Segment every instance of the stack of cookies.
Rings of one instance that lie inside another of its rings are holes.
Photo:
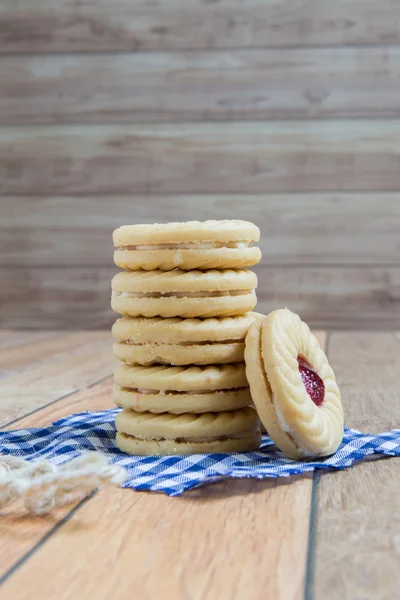
[[[113,399],[123,409],[116,418],[118,448],[130,454],[149,455],[244,451],[256,449],[261,441],[258,416],[251,405],[251,397],[245,371],[244,354],[244,340],[250,325],[261,315],[251,312],[256,304],[257,276],[246,268],[257,263],[261,257],[260,249],[252,245],[259,240],[260,230],[250,222],[227,220],[215,221],[123,226],[114,232],[115,263],[125,270],[114,277],[112,283],[112,308],[123,316],[113,325],[114,354],[124,364],[116,369]]]

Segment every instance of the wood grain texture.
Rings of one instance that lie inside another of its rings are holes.
[[[57,335],[57,331],[36,331],[32,330],[28,331],[22,330],[17,331],[15,330],[6,330],[4,329],[0,331],[0,352],[7,348],[11,351],[16,347],[43,341],[48,340]]]
[[[398,191],[400,187],[400,121],[360,121],[351,123],[330,121],[254,123],[216,123],[168,125],[106,126],[49,126],[0,129],[0,194],[53,194],[162,192],[167,193],[289,192],[294,191]]]
[[[0,511],[0,554],[2,558],[0,565],[0,578],[45,536],[72,508],[71,504],[60,508],[44,518],[40,518],[27,515],[19,504],[14,504],[9,507]],[[110,407],[111,401],[112,380],[108,379],[88,390],[78,392],[63,399],[44,407],[40,410],[21,419],[6,429],[37,427],[49,425],[53,422],[70,414],[82,412],[86,410],[103,410]]]
[[[138,588],[138,597],[153,597],[153,588],[164,584],[171,566],[174,579],[180,580],[172,585],[177,597],[186,597],[189,589],[191,597],[205,597],[209,587],[215,590],[213,597],[224,598],[242,597],[242,586],[249,584],[255,591],[254,597],[261,597],[265,585],[274,592],[274,597],[283,599],[300,598],[303,585],[311,479],[307,476],[278,486],[275,482],[233,481],[216,485],[187,494],[184,498],[173,500],[162,495],[134,494],[126,490],[115,490],[111,495],[107,492],[90,501],[89,517],[81,508],[73,525],[73,535],[67,542],[72,546],[78,545],[74,553],[80,563],[80,552],[87,552],[80,540],[80,533],[89,532],[100,539],[107,531],[111,541],[102,547],[103,559],[109,563],[109,551],[104,552],[105,546],[119,559],[106,566],[106,573],[112,576],[104,588],[105,597],[121,597],[118,576],[126,561],[135,557],[135,579],[138,572],[140,579],[130,583],[131,588]],[[19,561],[66,515],[71,507],[61,508],[48,517],[40,519],[21,515],[21,507],[14,505],[1,513],[0,526],[1,577]],[[109,408],[112,383],[111,378],[88,390],[75,393],[17,421],[19,428],[45,426],[71,413]],[[65,587],[60,597],[71,597],[77,588],[64,585],[63,578],[66,572],[68,551],[66,547],[58,556],[63,565],[52,572],[53,588]],[[232,591],[234,582],[227,589],[223,576],[226,571],[223,564],[232,565],[235,571],[239,560],[247,565],[245,577],[240,577],[240,593]],[[186,553],[181,552],[181,546],[190,547],[193,532],[202,532],[199,543]],[[22,594],[24,576],[20,568],[9,582],[20,581]],[[315,331],[321,345],[325,345],[326,335],[325,331]],[[176,563],[176,556],[171,551],[171,543],[176,545],[178,554],[185,559]],[[93,579],[86,574],[86,581],[83,587],[96,585],[97,576]],[[210,536],[218,542],[220,552],[216,555],[214,545],[209,544]],[[287,532],[292,544],[281,544],[280,539]],[[160,514],[168,516],[161,529],[158,522]],[[156,565],[151,566],[146,556],[155,554]],[[156,569],[160,569],[160,576],[155,578],[148,575]],[[130,536],[130,526],[138,530],[134,536]],[[75,574],[76,585],[80,588],[79,574]],[[96,518],[99,510],[103,513],[102,518]],[[64,525],[61,529],[63,537],[66,532]],[[28,586],[33,596],[37,593]],[[152,529],[155,535],[148,536]],[[191,565],[188,572],[185,565]],[[200,502],[204,507],[199,511]],[[219,557],[217,566],[214,560]]]
[[[112,346],[111,342],[97,344],[87,348],[82,348],[78,351],[72,353],[66,357],[52,360],[9,378],[2,384],[2,390],[14,390],[23,386],[30,386],[31,392],[33,388],[40,390],[56,389],[65,393],[85,388],[97,381],[111,375],[115,363],[112,354]]]
[[[261,482],[245,480],[214,485],[177,499],[158,494],[136,494],[126,490],[101,491],[88,503],[18,570],[17,574],[6,582],[2,589],[4,600],[13,598],[17,589],[21,600],[41,595],[62,600],[83,594],[94,594],[98,600],[133,596],[138,598],[211,599],[236,600],[246,596],[256,599],[265,598],[265,589],[276,600],[294,600],[301,597],[303,585],[311,480],[307,477],[284,484],[273,481]],[[52,577],[41,575],[50,569]]]
[[[400,504],[399,497],[400,459],[394,458],[389,460],[369,461],[342,472],[321,475],[319,487],[319,501],[314,594],[315,598],[352,600],[356,598],[370,598],[376,600],[394,600],[398,595],[400,580],[398,565],[398,541],[400,533]],[[347,425],[364,431],[379,432],[398,427],[400,377],[398,367],[400,356],[400,346],[393,334],[343,333],[333,333],[330,340],[329,353],[330,360],[337,374],[342,393]]]
[[[109,343],[99,343],[95,346],[82,344],[80,349],[65,356],[55,357],[47,362],[31,368],[21,373],[12,374],[0,380],[0,427],[15,421],[27,413],[38,410],[47,404],[70,394],[80,389],[84,389],[105,378],[112,374],[114,363],[111,339]],[[84,334],[89,339],[92,334]]]
[[[72,414],[77,414],[86,410],[99,411],[115,407],[111,399],[113,383],[113,377],[110,375],[106,375],[104,380],[94,384],[88,389],[77,390],[66,398],[61,399],[57,402],[53,402],[32,413],[25,413],[21,415],[16,423],[11,426],[2,426],[3,430],[24,429],[34,427],[45,427],[50,425],[55,421]]]
[[[5,0],[0,5],[0,52],[56,52],[103,51],[189,48],[309,45],[378,44],[398,43],[400,39],[398,26],[399,10],[397,2],[382,0],[378,3],[373,0],[291,0],[290,4],[282,0],[214,0],[185,0],[137,0],[133,3],[128,0],[115,0],[111,3],[107,0],[36,0],[34,7],[30,0]]]
[[[116,316],[110,307],[111,297],[111,278],[118,270],[113,268],[98,269],[41,269],[27,270],[23,269],[13,270],[9,269],[0,271],[0,302],[2,309],[0,316],[0,326],[5,327],[7,323],[12,323],[12,328],[21,328],[32,327],[47,329],[59,328],[64,329],[100,329],[109,328]]]
[[[298,194],[254,195],[242,194],[224,195],[146,196],[142,195],[120,196],[1,197],[0,250],[0,265],[5,267],[20,266],[112,266],[112,230],[122,224],[137,223],[216,219],[224,219],[227,215],[256,222],[261,230],[260,246],[263,253],[263,265],[309,265],[399,264],[400,193],[345,194],[341,193],[321,194]]]
[[[14,374],[18,372],[19,371],[14,370],[10,370],[2,369],[0,371],[0,379],[4,379],[4,378]]]
[[[110,341],[111,338],[108,332],[64,332],[55,335],[43,340],[37,340],[27,341],[21,348],[20,344],[13,347],[0,348],[0,368],[19,370],[25,370],[30,366],[53,360],[67,354],[71,354],[75,351],[80,351],[84,348],[90,347],[104,341]]]
[[[279,267],[256,269],[260,283],[257,293],[258,301],[257,309],[266,314],[271,311],[285,306],[297,313],[314,327],[323,328],[328,324],[332,329],[392,329],[393,325],[399,322],[399,297],[400,269],[396,267],[390,268],[383,267],[379,268],[365,266],[341,268],[310,267]]]
[[[291,266],[261,266],[255,269],[259,278],[257,311],[266,312],[286,306],[297,313],[314,327],[323,328],[328,324],[331,328],[358,329],[383,329],[400,328],[400,267],[381,267],[359,266],[355,267]],[[0,323],[2,327],[26,327],[30,323],[45,329],[63,328],[68,329],[75,328],[96,329],[110,327],[116,317],[110,307],[110,279],[116,271],[112,268],[50,269],[6,269],[0,271],[0,277],[3,283],[0,289],[0,301],[2,308]]]
[[[303,49],[205,51],[96,55],[29,55],[4,57],[0,62],[0,124],[75,123],[99,123],[216,120],[351,117],[400,117],[397,80],[400,74],[400,51],[398,47],[364,48],[325,48]]]

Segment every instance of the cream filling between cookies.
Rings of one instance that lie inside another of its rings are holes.
[[[249,390],[248,386],[245,386],[227,389],[207,390],[197,390],[185,391],[167,390],[165,391],[161,390],[157,390],[137,388],[133,388],[125,386],[120,386],[117,384],[118,391],[130,392],[145,395],[194,395],[216,393],[214,394],[233,392],[239,392]]]
[[[254,290],[231,290],[227,291],[193,292],[185,292],[181,293],[171,292],[155,292],[151,293],[137,292],[127,292],[113,291],[112,294],[114,297],[129,298],[166,298],[170,297],[177,298],[191,298],[235,296],[252,294]]]
[[[252,247],[253,243],[252,241],[235,241],[223,243],[215,242],[209,241],[211,242],[175,243],[141,245],[130,245],[115,247],[115,250],[124,251],[122,250],[135,251],[151,251],[160,250],[197,249],[215,249],[224,248],[243,249]]]
[[[138,439],[138,440],[151,442],[152,441],[173,441],[178,444],[191,442],[192,443],[206,443],[210,442],[234,439],[244,439],[254,434],[253,430],[241,433],[235,434],[230,434],[218,436],[212,436],[208,437],[204,436],[200,437],[180,437],[176,438],[172,437],[169,438],[160,436],[144,437],[137,435],[133,435],[127,434],[123,432],[118,432],[123,436],[129,438]]]

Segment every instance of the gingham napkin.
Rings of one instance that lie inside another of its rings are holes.
[[[79,456],[85,451],[94,450],[109,456],[111,462],[124,467],[129,475],[123,487],[139,490],[163,492],[171,496],[180,495],[186,490],[225,478],[256,478],[260,479],[283,477],[319,469],[343,469],[371,454],[380,454],[388,456],[400,455],[400,429],[376,434],[364,434],[352,429],[346,429],[342,445],[335,454],[330,457],[309,462],[296,461],[285,457],[276,447],[268,436],[264,435],[260,451],[246,453],[185,455],[185,456],[150,457],[128,456],[120,452],[115,444],[115,434],[114,419],[120,408],[98,412],[88,412],[72,415],[55,422],[49,427],[0,432],[0,452],[29,460],[44,458],[48,459],[53,463],[59,465]]]

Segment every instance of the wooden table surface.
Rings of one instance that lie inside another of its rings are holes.
[[[242,599],[387,600],[398,599],[400,584],[400,460],[396,458],[366,461],[346,471],[302,476],[283,481],[236,480],[219,483],[173,498],[159,494],[117,489],[97,491],[77,504],[58,509],[52,516],[28,517],[17,503],[0,512],[0,571],[2,600],[93,598],[97,600],[124,599],[229,600]],[[11,429],[45,425],[70,413],[111,407],[112,367],[110,336],[108,332],[44,332],[0,331],[0,426]],[[341,386],[347,425],[366,431],[378,432],[399,426],[400,338],[395,332],[318,332]]]

